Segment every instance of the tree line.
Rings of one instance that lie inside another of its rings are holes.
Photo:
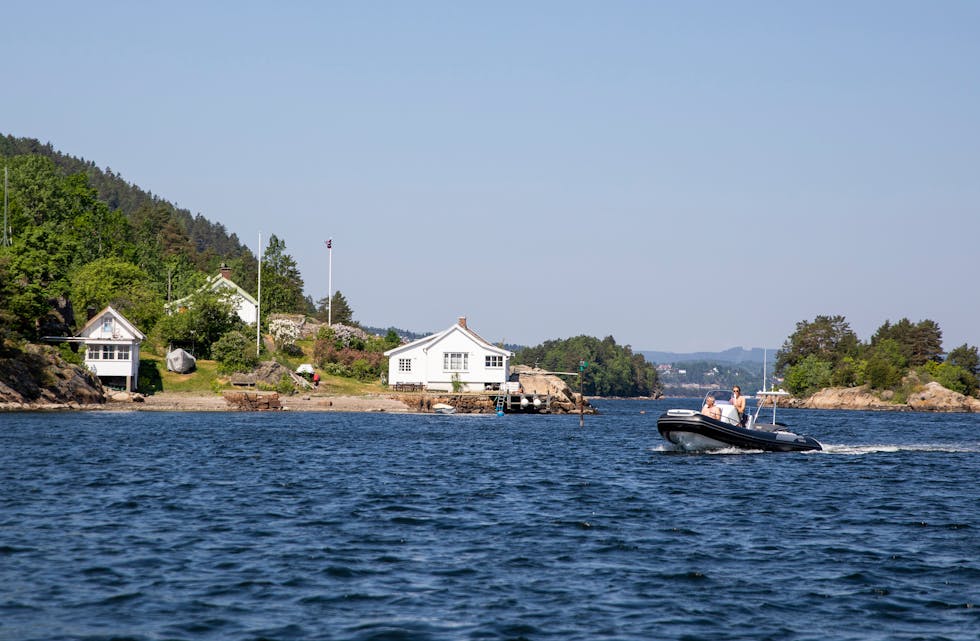
[[[977,396],[980,364],[977,347],[964,344],[945,353],[942,343],[942,331],[937,323],[927,319],[914,323],[905,317],[893,324],[889,320],[882,324],[867,342],[860,341],[843,315],[831,316],[818,316],[812,321],[801,321],[776,355],[776,374],[784,377],[785,388],[796,395],[807,395],[825,387],[852,387],[866,385],[877,391],[890,390],[898,394],[898,401],[909,394],[915,385],[935,380],[948,389],[968,395]]]
[[[523,348],[515,353],[511,363],[528,365],[556,372],[579,372],[582,367],[582,385],[584,394],[593,396],[634,397],[657,395],[660,390],[656,368],[640,354],[634,354],[630,346],[619,346],[611,335],[601,339],[582,335],[573,338],[550,340],[538,346]]]

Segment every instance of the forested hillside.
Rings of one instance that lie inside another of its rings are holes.
[[[78,326],[77,312],[112,304],[148,333],[163,314],[164,303],[192,293],[225,262],[231,267],[238,285],[255,295],[258,264],[255,255],[221,224],[191,213],[130,183],[109,169],[100,169],[95,163],[64,154],[34,139],[0,136],[0,162],[5,173],[6,227],[0,247],[0,332],[32,341],[46,335],[64,335]],[[263,310],[269,312],[305,311],[308,306],[299,272],[281,240],[271,235],[264,257]]]
[[[44,143],[32,138],[19,138],[8,135],[0,137],[0,155],[13,172],[14,158],[33,155],[50,159],[61,175],[67,176],[80,174],[86,176],[88,186],[94,190],[96,199],[105,204],[109,211],[118,211],[146,231],[164,233],[163,248],[168,254],[185,253],[192,264],[201,271],[213,272],[222,261],[228,261],[240,276],[241,285],[247,289],[256,282],[257,263],[253,254],[245,247],[234,233],[229,233],[223,224],[210,221],[200,214],[194,215],[187,209],[177,207],[168,201],[127,181],[119,174],[107,167],[103,170],[96,163],[55,150],[50,143]]]

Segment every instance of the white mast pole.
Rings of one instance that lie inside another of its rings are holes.
[[[332,326],[332,237],[326,241],[326,243],[328,250],[328,327]]]
[[[256,356],[260,356],[260,346],[261,340],[260,336],[261,302],[261,281],[262,247],[262,236],[260,231],[259,233],[258,258],[258,290],[256,316]]]

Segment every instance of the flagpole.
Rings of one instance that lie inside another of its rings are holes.
[[[259,233],[258,258],[258,292],[256,314],[256,356],[260,356],[260,330],[261,300],[261,274],[262,252],[262,236],[260,231]]]
[[[332,326],[332,237],[326,241],[328,252],[328,327]]]

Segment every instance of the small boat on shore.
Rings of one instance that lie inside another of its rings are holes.
[[[439,414],[453,414],[456,412],[456,408],[451,405],[444,403],[436,403],[431,406],[433,412]]]
[[[822,450],[822,446],[816,439],[790,431],[786,425],[776,421],[776,398],[790,395],[784,391],[759,391],[756,396],[759,402],[753,416],[747,408],[745,424],[741,426],[737,409],[726,399],[728,393],[724,390],[712,390],[705,395],[705,405],[709,396],[720,409],[720,418],[714,418],[691,409],[671,409],[660,416],[657,422],[658,431],[664,439],[685,451],[699,451],[732,448],[781,452]],[[761,420],[760,414],[767,401],[772,403],[772,422]]]

